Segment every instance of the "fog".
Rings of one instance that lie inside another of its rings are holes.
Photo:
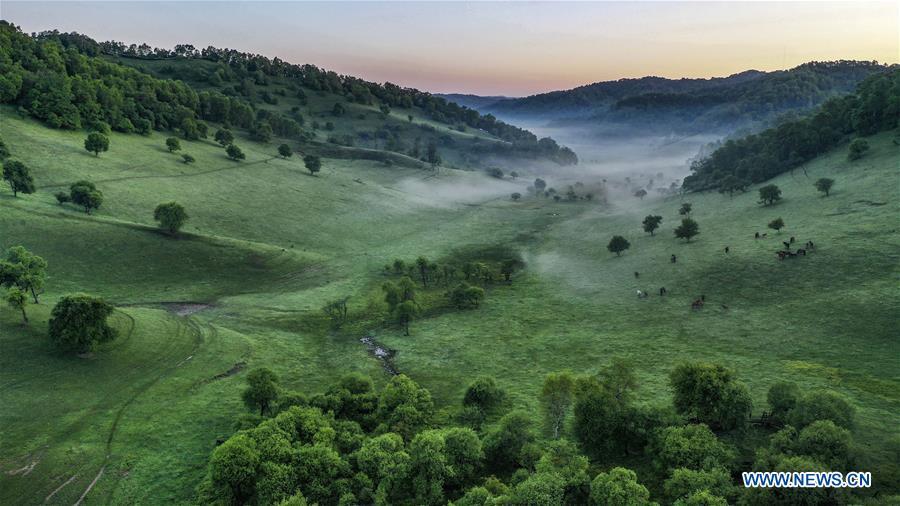
[[[441,174],[420,178],[409,178],[402,180],[390,188],[404,193],[408,201],[412,203],[430,207],[444,207],[449,208],[461,205],[473,205],[499,198],[508,198],[514,192],[524,193],[528,183],[525,179],[514,181],[507,179],[502,180],[488,176],[482,173],[473,172],[469,174],[457,174],[451,179],[445,179]]]

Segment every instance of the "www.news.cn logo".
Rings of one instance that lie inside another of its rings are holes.
[[[742,472],[743,483],[745,488],[866,488],[871,487],[871,472],[849,472],[845,474],[840,472]]]

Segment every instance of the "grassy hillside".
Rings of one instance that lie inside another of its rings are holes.
[[[545,199],[509,200],[526,185],[450,169],[434,172],[372,161],[326,158],[319,177],[307,176],[301,160],[273,158],[273,147],[238,138],[248,160],[234,163],[212,141],[181,142],[197,163],[186,166],[164,148],[165,135],[110,135],[111,150],[96,158],[83,150],[83,134],[48,129],[1,108],[0,134],[14,156],[32,169],[39,192],[17,198],[0,191],[0,250],[20,243],[48,260],[49,280],[40,305],[28,305],[32,323],[26,327],[10,307],[0,307],[0,396],[0,456],[0,504],[72,504],[88,491],[86,503],[179,503],[190,499],[218,437],[229,436],[232,422],[244,410],[239,400],[246,368],[265,366],[277,371],[286,387],[316,393],[348,371],[362,371],[383,383],[388,377],[358,338],[367,330],[398,352],[396,366],[433,392],[439,405],[457,404],[467,382],[477,374],[493,374],[517,405],[532,408],[544,373],[563,369],[591,373],[614,357],[631,358],[640,377],[642,401],[667,402],[666,373],[681,360],[707,359],[731,366],[751,388],[757,414],[764,406],[766,388],[780,378],[798,382],[805,389],[834,388],[859,407],[857,437],[875,463],[889,458],[882,443],[900,426],[895,328],[898,307],[897,169],[900,151],[885,134],[870,138],[871,152],[851,165],[840,149],[775,180],[786,199],[773,207],[758,206],[754,188],[744,195],[690,194],[701,234],[687,245],[671,236],[680,199],[564,203]],[[384,321],[380,290],[382,266],[396,258],[441,258],[500,245],[518,250],[527,263],[511,284],[494,283],[479,310],[437,312],[413,323],[411,337]],[[46,322],[54,301],[77,290],[106,297],[118,307],[112,319],[121,336],[86,359],[59,354],[46,343]],[[78,179],[92,179],[107,197],[103,207],[91,216],[55,202],[52,194]],[[157,233],[151,212],[158,203],[172,200],[184,203],[191,218],[180,238]],[[353,323],[340,332],[329,331],[320,310],[324,302],[349,295]],[[779,262],[773,254],[790,235],[819,245],[811,255]],[[653,238],[640,232],[640,220],[649,213],[664,215],[663,226]],[[625,234],[633,246],[619,258],[605,248],[612,234]],[[811,183],[824,175],[838,181],[831,197],[821,198]],[[787,228],[760,241],[752,236],[780,215]],[[547,182],[560,189],[580,178],[574,174]],[[689,302],[704,293],[706,309],[692,313]],[[635,298],[637,288],[654,294],[646,301]],[[671,291],[667,298],[655,296],[660,285]]]

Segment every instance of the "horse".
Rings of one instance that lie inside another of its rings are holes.
[[[724,250],[724,251],[727,255],[730,251],[730,247],[728,246],[726,246]]]
[[[670,259],[671,263],[675,263],[677,262],[677,258],[676,255],[672,254]]]
[[[806,256],[806,252],[807,253],[805,249],[799,248],[796,253],[797,255],[801,255]]]
[[[661,296],[665,296],[668,293],[665,287],[661,287],[659,291],[659,295]]]
[[[790,242],[792,245],[795,241],[795,237],[791,236],[790,238]]]
[[[692,302],[691,309],[694,310],[701,310],[703,307],[704,303],[701,299],[697,299]]]
[[[647,292],[641,291],[643,290],[638,289],[636,292],[638,298],[641,299],[647,298],[649,296]]]
[[[783,244],[788,251],[791,247],[789,242],[783,241]]]
[[[755,239],[759,239],[760,238],[760,234],[759,232],[755,232]]]
[[[634,273],[634,277],[637,278],[639,278],[639,272],[635,271]]]

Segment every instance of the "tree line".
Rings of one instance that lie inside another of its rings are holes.
[[[477,377],[468,385],[459,404],[438,409],[429,391],[405,375],[395,376],[379,391],[368,376],[348,374],[322,393],[308,395],[283,388],[276,373],[264,368],[250,371],[242,398],[250,413],[237,418],[234,433],[215,448],[209,459],[207,474],[198,487],[197,501],[204,504],[435,505],[475,506],[496,505],[652,505],[659,501],[680,506],[697,505],[831,504],[853,500],[852,491],[837,489],[742,489],[733,477],[743,470],[853,470],[867,459],[852,440],[856,409],[837,393],[819,390],[805,393],[793,382],[773,383],[760,416],[751,419],[751,394],[730,369],[716,364],[693,362],[676,366],[667,377],[673,400],[670,405],[647,404],[639,395],[638,379],[631,364],[615,358],[595,374],[577,375],[564,371],[547,375],[537,396],[535,413],[513,408],[509,395],[490,377]],[[640,476],[626,463],[643,462]]]

